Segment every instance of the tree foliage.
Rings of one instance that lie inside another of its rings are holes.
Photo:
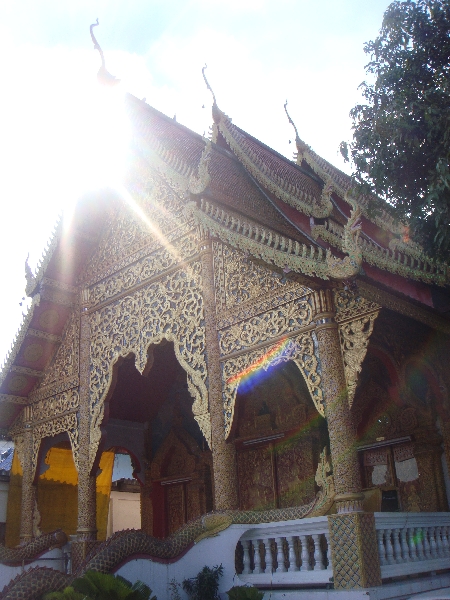
[[[450,247],[450,168],[450,0],[396,0],[386,10],[379,36],[365,45],[365,52],[372,57],[365,70],[373,81],[360,84],[365,102],[354,107],[350,113],[353,123],[353,142],[349,145],[342,143],[341,151],[345,158],[352,160],[355,179],[367,190],[388,201],[394,208],[394,215],[409,224],[411,237],[422,244],[431,255],[447,260]]]

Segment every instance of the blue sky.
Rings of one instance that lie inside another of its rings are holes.
[[[151,0],[106,1],[4,0],[0,4],[0,64],[2,76],[2,94],[0,98],[0,200],[1,204],[0,239],[2,292],[0,296],[0,362],[5,354],[19,325],[23,308],[19,306],[24,291],[24,262],[29,252],[32,268],[37,261],[58,213],[88,187],[95,187],[104,167],[98,152],[100,140],[108,137],[95,82],[100,58],[92,47],[88,27],[98,17],[101,24],[95,31],[105,54],[108,70],[122,80],[121,88],[134,94],[201,134],[209,130],[211,99],[201,77],[202,65],[208,63],[208,76],[220,106],[236,124],[290,158],[293,154],[292,131],[282,110],[285,99],[302,138],[318,153],[340,168],[345,168],[338,154],[339,141],[351,139],[349,111],[359,99],[358,86],[365,78],[364,65],[369,61],[363,50],[363,43],[377,36],[389,0],[276,0],[203,0],[158,2]]]

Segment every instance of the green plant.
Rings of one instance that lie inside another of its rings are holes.
[[[182,584],[183,590],[187,593],[190,600],[215,600],[219,598],[218,594],[219,580],[223,573],[223,565],[211,567],[206,566],[198,573],[196,577],[184,580]]]
[[[181,586],[174,578],[170,581],[169,585],[169,589],[171,600],[181,600],[181,596],[179,590]]]
[[[230,600],[263,600],[264,593],[259,591],[257,588],[250,586],[233,586],[230,590],[226,592]]]
[[[76,591],[70,586],[59,592],[52,592],[44,595],[42,600],[85,600],[86,596],[83,594]]]
[[[73,589],[81,594],[85,600],[157,600],[155,596],[152,596],[152,591],[147,585],[140,581],[133,584],[127,580],[120,576],[115,576],[94,571],[88,571],[81,577],[76,579],[73,583]],[[75,597],[71,600],[79,600]],[[67,597],[61,597],[62,600]]]

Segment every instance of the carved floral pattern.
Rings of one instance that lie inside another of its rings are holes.
[[[209,444],[210,442],[210,430],[204,417],[208,413],[207,372],[205,357],[205,341],[203,301],[200,291],[201,287],[201,265],[196,261],[188,269],[177,271],[95,312],[90,316],[91,338],[90,409],[91,418],[90,431],[90,461],[94,460],[100,439],[100,428],[104,412],[104,401],[111,381],[113,366],[119,357],[134,353],[136,358],[136,367],[141,374],[147,366],[149,345],[160,343],[163,339],[173,341],[177,359],[186,371],[189,390],[194,399],[193,412]]]
[[[320,385],[321,379],[318,368],[318,363],[315,353],[314,337],[312,332],[305,332],[286,340],[281,344],[276,345],[275,352],[273,347],[261,348],[224,361],[222,369],[223,379],[223,392],[225,423],[225,437],[229,436],[233,420],[237,390],[242,376],[253,365],[257,368],[267,369],[292,359],[299,368],[305,380],[315,405],[320,414],[324,415],[323,397]]]
[[[312,309],[308,300],[304,299],[292,302],[280,307],[249,319],[241,323],[224,330],[220,334],[220,345],[221,355],[226,355],[255,345],[266,341],[271,338],[295,331],[311,323],[312,317]]]
[[[192,233],[179,239],[172,244],[160,248],[155,252],[124,269],[115,273],[111,276],[90,288],[89,295],[89,302],[91,307],[103,302],[120,293],[124,292],[169,269],[181,261],[190,258],[196,254],[197,250],[197,243],[194,233]]]

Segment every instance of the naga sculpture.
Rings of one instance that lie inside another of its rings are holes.
[[[87,571],[92,570],[109,574],[134,555],[145,556],[155,560],[175,559],[204,538],[211,537],[233,524],[253,525],[277,521],[284,521],[325,515],[331,508],[334,500],[335,492],[330,460],[325,448],[321,454],[315,480],[320,489],[313,501],[305,505],[294,507],[259,511],[255,510],[242,511],[234,510],[209,513],[186,524],[176,532],[164,539],[159,539],[149,535],[141,530],[123,530],[115,533],[91,553],[77,571],[69,575],[47,568],[34,568],[19,575],[6,586],[0,596],[0,600],[33,600],[48,592],[62,590]],[[42,554],[42,547],[38,538],[28,545],[10,550],[10,554],[23,552],[22,548],[39,548]],[[42,537],[56,539],[56,532]]]

